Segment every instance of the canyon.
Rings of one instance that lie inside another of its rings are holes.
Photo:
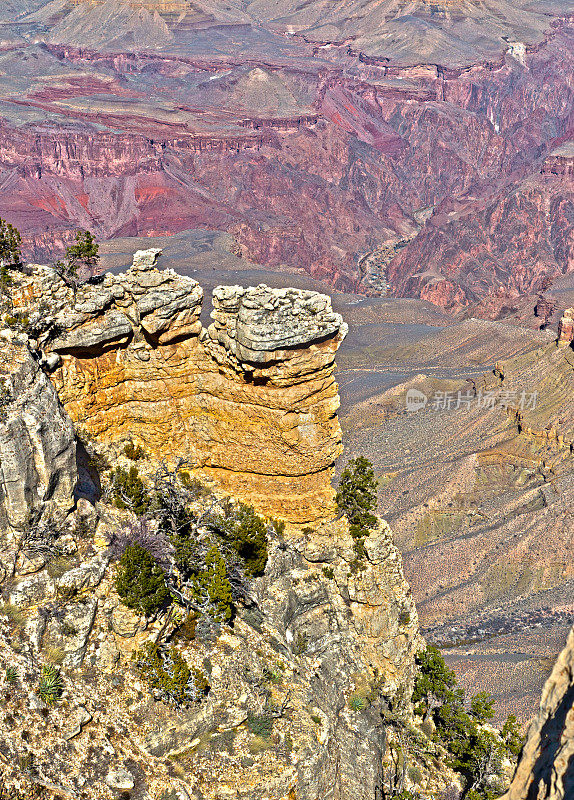
[[[424,298],[454,313],[494,317],[512,314],[519,297],[538,294],[572,268],[572,31],[569,5],[522,6],[519,13],[503,2],[485,8],[470,3],[454,16],[445,8],[416,3],[411,17],[404,15],[404,3],[362,7],[338,21],[318,3],[304,13],[288,8],[280,19],[263,3],[235,6],[117,2],[31,3],[20,14],[4,11],[0,60],[0,213],[24,231],[27,255],[40,260],[67,242],[76,227],[89,227],[99,238],[174,233],[198,227],[229,232],[238,252],[274,271],[297,266],[343,290]],[[375,276],[365,274],[365,255],[385,248]],[[366,39],[350,31],[362,19],[374,32]],[[462,37],[463,26],[475,26],[473,36]]]

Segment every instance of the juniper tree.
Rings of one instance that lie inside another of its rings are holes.
[[[64,260],[57,261],[55,267],[63,280],[75,290],[78,284],[78,272],[81,267],[86,269],[92,274],[99,260],[99,247],[92,233],[86,230],[77,230],[74,243],[66,248]]]
[[[70,274],[76,275],[79,267],[84,266],[91,270],[96,267],[99,260],[99,247],[92,233],[86,230],[77,230],[74,244],[67,247],[65,253],[67,268]]]
[[[0,218],[0,292],[4,294],[13,282],[10,272],[10,268],[15,268],[20,267],[22,263],[21,248],[21,236],[18,230],[8,222]]]
[[[377,519],[373,513],[377,504],[377,482],[375,478],[372,463],[364,455],[350,461],[342,473],[336,496],[336,501],[339,511],[347,517],[349,524],[349,531],[354,540],[354,547],[356,554],[354,569],[359,569],[365,554],[364,542],[370,531],[376,524]]]
[[[225,521],[222,526],[222,533],[224,537],[230,544],[244,563],[247,574],[252,578],[263,574],[268,559],[268,537],[265,522],[254,510],[251,506],[241,504],[236,508],[232,508],[228,511]]]
[[[164,571],[153,556],[137,543],[126,547],[121,557],[116,575],[115,586],[120,597],[125,605],[147,616],[151,616],[170,601],[170,596],[166,583]]]
[[[215,545],[210,548],[205,557],[205,568],[194,577],[194,591],[197,602],[208,605],[213,617],[222,621],[230,621],[233,615],[234,609],[232,590],[227,574],[226,564],[218,549]]]

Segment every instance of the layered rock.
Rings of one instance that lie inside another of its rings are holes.
[[[329,298],[316,292],[286,289],[219,287],[214,291],[213,323],[206,332],[199,322],[203,293],[197,282],[168,270],[160,272],[155,265],[161,250],[137,252],[133,267],[123,275],[105,275],[100,282],[83,285],[75,294],[52,270],[38,266],[12,290],[13,301],[20,309],[32,309],[42,302],[50,309],[36,343],[45,363],[52,366],[51,378],[65,407],[81,434],[106,443],[133,437],[159,459],[186,458],[193,472],[215,483],[222,491],[252,503],[258,510],[300,523],[326,517],[333,511],[333,492],[329,484],[333,464],[341,449],[341,433],[336,413],[339,403],[333,372],[335,354],[348,326],[332,311]]]
[[[0,530],[7,531],[24,528],[41,517],[69,511],[74,504],[74,488],[77,480],[75,439],[72,423],[59,401],[55,389],[31,354],[25,341],[5,331],[0,341]]]
[[[367,254],[421,232],[391,263],[387,280],[396,294],[421,296],[452,310],[491,300],[500,287],[511,299],[518,293],[543,291],[556,275],[572,270],[570,169],[573,162],[567,137],[572,125],[572,25],[568,18],[542,14],[548,36],[539,31],[527,48],[522,25],[519,41],[500,39],[500,19],[493,4],[488,11],[458,10],[497,32],[495,52],[465,30],[470,68],[461,67],[458,35],[452,49],[444,44],[461,22],[440,11],[432,11],[432,30],[423,48],[431,63],[423,64],[409,32],[414,18],[426,19],[429,5],[419,4],[415,16],[374,9],[378,26],[387,13],[384,50],[377,56],[368,37],[342,35],[349,22],[338,8],[328,10],[334,26],[302,27],[306,37],[276,35],[291,13],[272,23],[263,11],[258,25],[242,10],[169,11],[180,3],[65,3],[57,13],[49,2],[33,15],[33,34],[5,52],[1,82],[0,161],[7,176],[0,193],[0,214],[23,230],[29,256],[40,259],[66,241],[78,227],[91,229],[100,238],[172,233],[193,228],[224,230],[234,234],[243,253],[268,267],[298,266],[347,290],[379,291],[378,286],[362,283],[358,263]],[[440,59],[431,59],[433,35],[440,36]],[[307,5],[302,16],[318,14],[322,1]],[[328,47],[306,42],[320,31]],[[212,14],[225,16],[224,38]],[[366,25],[372,10],[367,5],[359,15]]]
[[[558,346],[570,346],[574,340],[574,308],[570,308],[565,310],[565,311],[559,322],[558,331],[558,341],[557,339]]]
[[[564,648],[560,654],[544,687],[539,710],[529,728],[526,742],[510,789],[502,800],[567,800],[574,795],[574,631],[571,631]]]

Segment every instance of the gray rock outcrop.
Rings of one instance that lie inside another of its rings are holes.
[[[257,364],[280,360],[285,357],[285,350],[306,346],[342,331],[346,334],[347,328],[341,316],[332,310],[330,297],[315,292],[289,288],[275,290],[261,283],[258,287],[219,286],[214,289],[212,317],[213,321],[208,333],[242,362]]]
[[[32,518],[38,518],[43,514],[69,511],[73,505],[74,488],[77,480],[75,439],[72,422],[60,403],[54,388],[31,353],[25,341],[15,338],[0,338],[0,526],[5,529],[23,529]]]
[[[573,629],[544,686],[539,710],[529,728],[526,741],[511,787],[502,800],[570,800],[574,795],[574,633]]]

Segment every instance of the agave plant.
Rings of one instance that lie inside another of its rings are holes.
[[[5,679],[7,683],[12,684],[16,683],[18,676],[17,669],[13,666],[7,666],[5,673]]]
[[[49,706],[54,705],[56,701],[60,699],[63,689],[63,682],[59,669],[53,665],[42,666],[42,671],[40,679],[38,693],[41,699]]]
[[[358,694],[353,694],[349,699],[349,706],[353,711],[360,712],[366,709],[368,705],[368,701],[365,697]]]

